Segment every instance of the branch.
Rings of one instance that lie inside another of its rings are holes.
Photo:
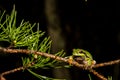
[[[6,71],[1,74],[0,75],[1,76],[7,75],[8,74],[13,73],[17,71],[19,71],[25,69],[23,66],[21,67],[20,67],[7,71]]]
[[[0,74],[0,80],[7,80],[2,76],[7,75],[13,73],[17,71],[23,70],[26,69],[22,66],[23,67],[19,67],[8,71],[6,71]]]
[[[68,63],[69,63],[69,59],[64,58],[57,56],[55,56],[55,55],[42,52],[40,52],[32,50],[18,49],[11,49],[0,47],[0,52],[6,53],[19,54],[17,53],[26,54],[35,54],[47,57],[58,60],[58,61],[62,61]],[[120,59],[116,60],[103,63],[100,63],[93,66],[92,68],[96,68],[100,67],[107,66],[115,64],[120,63]],[[103,80],[107,80],[107,78],[106,78],[94,70],[90,68],[88,68],[85,70],[87,70],[92,73],[98,77]],[[25,67],[20,67],[9,71],[3,72],[1,75],[1,77],[6,74],[12,73],[17,71],[25,69]],[[85,68],[85,66],[81,64],[80,64],[77,62],[76,61],[72,61],[71,64],[72,65],[73,65],[79,68],[85,69]],[[32,62],[31,64],[33,65]]]
[[[107,80],[107,78],[105,78],[105,77],[94,70],[93,69],[89,69],[89,73],[90,72],[97,76],[98,77],[102,80]]]
[[[47,57],[58,60],[58,61],[62,61],[68,63],[69,63],[69,59],[64,58],[57,56],[56,56],[52,54],[45,53],[41,52],[39,52],[32,50],[18,49],[8,49],[0,47],[0,52],[8,53],[11,54],[9,53],[16,54],[20,53],[23,54],[34,54],[32,53],[39,55]],[[72,61],[71,65],[73,65],[80,68],[84,68],[84,65],[77,63],[79,62],[73,61]]]
[[[110,61],[102,63],[97,64],[92,68],[95,68],[107,66],[120,63],[120,59],[117,60],[111,61]]]

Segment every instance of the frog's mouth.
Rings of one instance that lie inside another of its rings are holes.
[[[74,56],[73,59],[77,62],[81,64],[83,64],[83,61],[86,59],[84,57],[80,56]]]

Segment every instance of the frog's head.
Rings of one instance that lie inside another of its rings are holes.
[[[73,53],[71,53],[75,56],[81,56],[83,52],[83,50],[79,49],[73,49]]]
[[[85,57],[91,59],[92,59],[92,55],[87,51],[82,49],[73,49],[73,56],[78,56]]]

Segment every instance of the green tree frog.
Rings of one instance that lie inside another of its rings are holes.
[[[91,68],[97,63],[95,62],[97,61],[93,60],[92,56],[88,51],[81,49],[73,49],[73,52],[71,56],[69,56],[69,64],[70,62],[70,65],[73,60],[79,63],[79,64],[83,64],[86,68],[91,67]]]

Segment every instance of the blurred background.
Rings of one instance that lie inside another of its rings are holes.
[[[119,5],[117,1],[103,0],[90,0],[86,1],[82,0],[0,0],[0,11],[2,11],[6,10],[7,13],[10,14],[13,8],[14,3],[17,11],[17,21],[19,24],[23,18],[26,21],[30,21],[30,23],[40,23],[40,28],[41,30],[46,32],[46,36],[50,36],[53,41],[51,51],[53,53],[55,53],[63,49],[64,49],[67,54],[65,55],[71,55],[72,53],[72,49],[75,48],[80,48],[90,51],[93,56],[93,57],[97,62],[97,63],[109,61],[117,59],[120,59],[120,29],[120,25],[119,21],[120,21],[119,9]],[[89,80],[88,76],[88,72],[75,68],[77,67],[73,67],[69,69],[62,68],[64,69],[56,69],[46,70],[41,70],[42,74],[46,74],[51,77],[61,78],[65,78],[68,80]],[[109,66],[96,69],[99,73],[103,74],[106,78],[108,76],[112,76],[114,80],[120,80],[120,65],[116,63],[116,65]],[[20,62],[20,60],[21,60],[19,56],[10,55],[10,56],[6,58],[7,57],[0,56],[0,72],[15,68],[12,65],[16,65],[16,61]],[[9,80],[38,80],[34,76],[30,74],[27,71],[23,73],[21,72],[16,72],[15,74],[11,74],[5,77]],[[93,80],[98,80],[98,78],[91,74]]]

